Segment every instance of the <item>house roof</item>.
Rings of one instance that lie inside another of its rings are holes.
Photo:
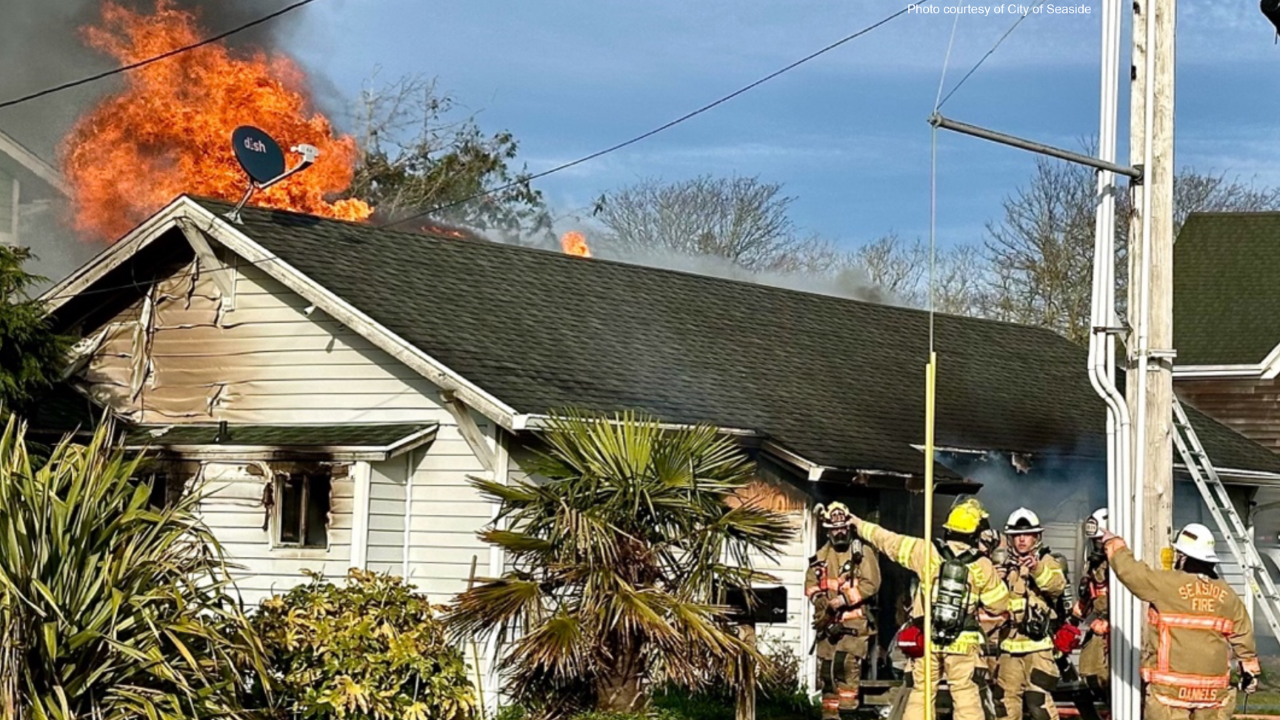
[[[641,410],[674,424],[709,423],[760,437],[778,449],[822,468],[913,475],[923,472],[924,369],[928,358],[929,314],[923,311],[502,244],[431,236],[253,208],[242,211],[243,223],[232,225],[221,218],[228,204],[199,199],[199,227],[258,256],[259,267],[318,297],[314,287],[360,313],[351,317],[392,335],[418,355],[397,354],[402,360],[428,356],[435,368],[506,410],[533,417],[571,406],[603,411]],[[1088,382],[1085,350],[1046,329],[940,314],[933,325],[938,364],[936,443],[939,447],[1104,457],[1104,406]],[[1280,457],[1198,413],[1192,413],[1199,434],[1218,467],[1280,473]],[[59,296],[96,283],[87,269],[52,292]],[[182,199],[172,207],[194,207]]]
[[[124,446],[129,449],[145,449],[163,452],[176,452],[188,457],[196,453],[226,455],[244,459],[248,455],[265,455],[295,458],[301,455],[350,456],[356,459],[386,459],[430,441],[438,427],[438,423],[396,423],[391,424],[293,425],[229,425],[221,432],[218,425],[194,424],[168,425],[138,425],[127,428],[124,433]]]
[[[1178,365],[1259,365],[1280,343],[1280,216],[1280,212],[1214,212],[1191,214],[1179,234],[1174,249],[1174,312],[1173,331]]]

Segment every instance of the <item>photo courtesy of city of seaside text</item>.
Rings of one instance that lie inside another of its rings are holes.
[[[914,14],[939,15],[974,15],[978,16],[1001,15],[1087,15],[1092,14],[1091,6],[1084,4],[1020,3],[1012,2],[1010,3],[968,4],[940,6],[931,4],[916,4],[909,7],[908,12]]]

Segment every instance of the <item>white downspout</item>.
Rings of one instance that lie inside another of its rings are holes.
[[[402,569],[402,576],[406,583],[411,585],[411,561],[410,554],[412,526],[413,480],[416,473],[416,465],[414,461],[415,450],[405,453],[406,461],[405,498],[403,524]]]
[[[1089,345],[1090,382],[1107,407],[1107,498],[1114,526],[1124,534],[1131,525],[1132,492],[1131,471],[1132,426],[1125,397],[1115,384],[1115,340],[1109,329],[1116,325],[1115,304],[1115,173],[1099,171],[1097,183],[1098,201],[1096,212],[1092,328]],[[1102,18],[1099,158],[1111,162],[1116,160],[1121,28],[1121,0],[1104,0]],[[1140,715],[1130,713],[1138,706],[1140,684],[1131,681],[1137,674],[1135,650],[1115,642],[1112,647],[1112,662],[1120,681],[1112,683],[1112,707],[1120,709],[1120,718],[1136,720]],[[1112,578],[1111,596],[1117,604],[1116,615],[1132,618],[1133,598]]]

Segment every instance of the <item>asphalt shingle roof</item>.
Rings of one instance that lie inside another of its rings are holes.
[[[812,462],[842,469],[922,473],[924,457],[910,445],[923,444],[924,372],[928,351],[929,315],[922,311],[487,242],[442,238],[250,207],[237,229],[370,317],[517,410],[536,414],[574,405],[601,411],[638,409],[667,421],[755,429]],[[961,448],[1102,456],[1105,409],[1086,376],[1086,350],[1045,329],[939,314],[935,328],[938,369],[936,444]],[[1200,435],[1218,466],[1280,472],[1280,457],[1200,415]],[[227,204],[201,200],[210,210],[225,212]]]
[[[1174,247],[1174,342],[1178,365],[1258,364],[1280,343],[1280,245],[1280,212],[1226,213],[1191,214],[1179,234]]]
[[[292,426],[266,425],[230,425],[221,444],[231,446],[312,447],[386,447],[413,434],[429,429],[433,424],[404,423],[399,424],[351,425],[296,425]],[[154,447],[215,444],[219,429],[217,425],[142,425],[130,427],[124,437],[127,446],[148,445]]]

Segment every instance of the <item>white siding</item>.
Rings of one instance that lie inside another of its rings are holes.
[[[468,475],[485,475],[484,468],[452,422],[441,427],[434,442],[418,458],[411,486],[412,513],[409,545],[410,579],[429,595],[433,602],[447,602],[466,589],[473,556],[476,560],[476,576],[487,576],[490,563],[490,548],[476,535],[492,518],[493,506],[468,484]],[[472,413],[487,440],[493,437],[488,421]]]
[[[282,593],[305,580],[302,570],[321,572],[328,578],[339,579],[347,573],[350,555],[353,483],[350,477],[334,478],[331,488],[331,518],[328,532],[329,548],[273,548],[271,529],[263,530],[264,510],[262,502],[264,478],[250,473],[246,466],[232,463],[208,463],[202,472],[203,490],[208,496],[200,504],[200,514],[228,555],[231,563],[242,567],[233,573],[244,601],[251,606],[272,595]]]
[[[81,375],[96,396],[142,423],[228,422],[265,424],[406,422],[440,419],[442,412],[434,385],[319,310],[306,315],[307,302],[254,266],[240,266],[234,273],[235,292],[234,310],[224,310],[224,300],[208,272],[195,279],[189,266],[152,292],[153,312],[146,312],[148,300],[141,300],[114,318],[105,341]],[[135,379],[144,367],[146,375],[139,390]]]
[[[403,456],[372,465],[370,492],[368,552],[366,567],[369,571],[404,576],[404,534],[406,510],[407,471],[416,453],[409,453]]]
[[[803,646],[802,626],[806,623],[804,585],[808,562],[803,531],[806,527],[801,511],[787,514],[795,533],[790,541],[783,546],[773,562],[753,552],[752,557],[757,569],[772,575],[777,579],[777,584],[785,586],[787,593],[787,619],[784,623],[757,626],[758,638],[761,646],[766,648],[788,645],[799,658],[805,659],[808,648]]]

